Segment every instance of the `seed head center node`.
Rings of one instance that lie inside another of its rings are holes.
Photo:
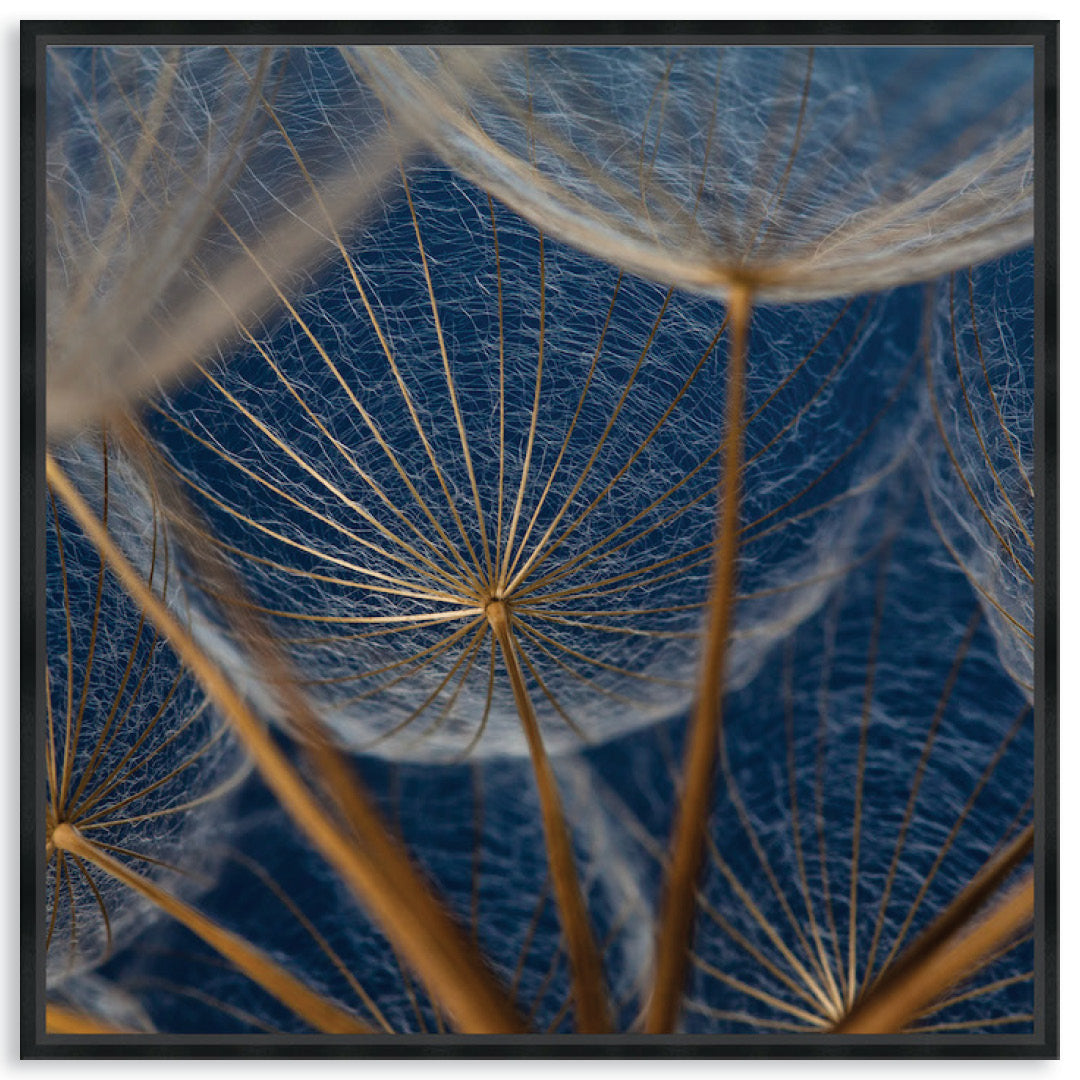
[[[506,627],[509,619],[510,609],[509,601],[500,597],[491,597],[484,605],[485,614],[493,630],[497,632]]]

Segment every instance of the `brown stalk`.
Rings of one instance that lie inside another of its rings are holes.
[[[973,918],[1033,848],[1033,827],[1029,825],[1002,853],[991,859],[899,960],[896,965],[869,990],[833,1030],[838,1034],[899,1032],[927,1006],[971,973],[981,960],[1014,937],[1034,916],[1034,874],[1030,873],[997,904],[984,920],[972,925]]]
[[[431,994],[454,1019],[459,1030],[475,1033],[520,1032],[523,1023],[461,930],[452,921],[368,803],[343,759],[322,739],[315,740],[313,755],[326,787],[338,798],[363,843],[357,844],[328,813],[237,690],[133,568],[52,456],[46,455],[47,478],[126,588],[230,721],[277,800],[342,877],[391,941],[422,979]]]
[[[654,1034],[674,1031],[688,968],[688,950],[692,935],[697,881],[701,870],[722,722],[721,698],[727,649],[733,623],[735,586],[735,564],[738,542],[739,476],[742,458],[746,344],[752,304],[752,289],[744,283],[731,290],[728,315],[732,334],[725,413],[726,430],[707,626],[699,688],[687,739],[683,776],[684,787],[671,842],[671,858],[663,895],[657,933],[655,982],[645,1017],[644,1031]]]
[[[550,875],[572,970],[578,1032],[604,1033],[612,1031],[601,959],[592,931],[577,875],[572,848],[554,774],[545,750],[536,717],[519,664],[507,605],[499,599],[487,604],[486,615],[500,645],[529,749],[539,794]]]
[[[137,1034],[133,1031],[110,1025],[87,1014],[59,1005],[47,1003],[45,1019],[47,1034],[72,1035],[124,1035]]]
[[[51,838],[56,848],[89,862],[141,895],[194,933],[275,998],[321,1032],[335,1034],[371,1034],[372,1029],[355,1016],[314,992],[259,949],[146,878],[134,872],[86,839],[78,829],[69,824],[59,824]]]

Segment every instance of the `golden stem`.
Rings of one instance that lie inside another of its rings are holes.
[[[321,1032],[336,1034],[372,1033],[372,1029],[356,1017],[317,994],[256,947],[149,880],[131,870],[89,841],[72,825],[63,822],[54,829],[53,840],[58,849],[89,862],[141,895],[199,937],[275,998]]]
[[[1021,883],[1015,886],[984,920],[966,933],[950,937],[920,958],[919,964],[905,970],[905,978],[882,983],[878,992],[871,994],[833,1029],[839,1034],[900,1032],[923,1012],[926,1007],[976,969],[983,958],[1001,947],[1032,921],[1034,914],[1034,875],[1030,872]]]
[[[325,742],[315,745],[316,762],[328,785],[347,804],[352,822],[366,842],[360,846],[334,822],[236,689],[133,568],[51,455],[47,455],[46,474],[90,539],[97,545],[128,592],[141,606],[233,726],[278,801],[328,861],[338,871],[393,944],[423,979],[431,995],[447,1009],[462,1032],[493,1033],[520,1031],[524,1025],[471,945],[446,913],[400,847],[391,838],[340,759]]]
[[[46,1003],[46,1034],[75,1035],[130,1035],[136,1033],[126,1029],[112,1026],[89,1015],[63,1006]]]
[[[674,1031],[686,978],[694,917],[696,885],[702,865],[722,720],[721,696],[726,655],[733,622],[735,583],[735,562],[738,543],[739,476],[742,458],[746,344],[752,304],[752,289],[744,284],[731,290],[728,315],[732,335],[725,412],[726,431],[708,620],[698,695],[688,732],[683,776],[684,789],[671,842],[672,854],[663,896],[657,934],[656,975],[645,1018],[645,1032],[656,1034]]]
[[[577,875],[572,848],[554,774],[545,750],[538,724],[519,664],[507,605],[498,599],[487,604],[486,613],[495,636],[499,642],[528,744],[539,794],[551,879],[572,969],[578,1032],[601,1033],[612,1031],[601,959],[592,931]]]

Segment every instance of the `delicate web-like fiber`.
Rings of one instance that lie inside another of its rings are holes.
[[[383,793],[384,812],[469,935],[474,937],[496,976],[535,1030],[573,1031],[569,969],[544,858],[539,809],[527,761],[502,759],[449,768],[364,762],[365,781]],[[201,898],[200,907],[221,923],[271,951],[275,958],[330,998],[364,1018],[376,1031],[417,1034],[446,1032],[448,1021],[321,859],[297,833],[280,807],[268,805],[265,796],[249,789],[245,809],[222,856],[224,865],[217,886]],[[182,1032],[308,1032],[303,1022],[178,927],[136,942],[107,969],[118,986],[137,997],[162,1028]],[[593,793],[586,768],[577,762],[565,776],[564,793],[572,810],[575,849],[603,949],[609,985],[615,998],[632,1002],[652,919],[638,887],[644,876],[635,852]]]
[[[1032,818],[1032,713],[1023,696],[1001,671],[978,598],[955,569],[950,573],[922,505],[906,494],[914,512],[879,547],[876,557],[849,575],[832,601],[773,652],[756,681],[726,701],[724,741],[692,952],[692,974],[682,1010],[685,1031],[713,1033],[824,1032],[848,1011],[854,998],[887,970],[1002,843],[1013,839]],[[980,968],[912,1023],[912,1029],[957,1033],[1032,1030],[1032,948],[1030,934]],[[637,819],[645,849],[662,854],[671,779],[660,729],[629,743],[600,773]]]
[[[91,967],[135,935],[153,913],[145,901],[77,856],[51,848],[52,828],[63,822],[144,875],[188,894],[207,885],[215,869],[202,847],[209,815],[221,812],[222,798],[247,773],[244,756],[195,683],[178,664],[168,646],[103,565],[103,561],[60,504],[49,497],[47,509],[47,728],[45,732],[48,847],[46,892],[47,982],[52,986]],[[178,584],[163,520],[120,455],[82,441],[69,447],[64,463],[154,589],[177,604]]]
[[[548,752],[577,748],[686,707],[697,671],[696,643],[712,554],[728,347],[723,308],[713,301],[668,291],[616,271],[549,239],[471,187],[434,168],[413,170],[403,193],[343,246],[340,258],[292,308],[290,319],[246,328],[247,347],[202,370],[203,380],[153,407],[153,424],[168,461],[216,533],[206,541],[237,562],[249,599],[209,596],[221,612],[205,622],[206,642],[240,673],[235,648],[213,630],[232,604],[252,604],[268,618],[322,719],[347,746],[401,758],[525,751],[517,711],[483,608],[493,596],[508,602]],[[851,542],[875,485],[907,451],[919,382],[898,309],[886,298],[762,312],[751,327],[738,610],[729,681],[737,686],[749,679],[766,647],[812,611],[860,553]]]
[[[1030,251],[989,265],[955,273],[939,286],[932,352],[926,370],[939,441],[931,444],[928,468],[934,520],[943,541],[981,597],[998,642],[1002,663],[1030,698],[1034,694],[1035,500],[1034,440],[1035,420],[1034,329],[1032,319],[1033,270]]]
[[[65,437],[127,402],[155,391],[208,349],[236,337],[236,319],[263,311],[329,250],[324,209],[337,221],[355,216],[396,165],[402,139],[389,143],[383,111],[334,49],[134,46],[88,47],[50,46],[46,62],[46,209],[48,425],[51,438]],[[292,121],[291,139],[303,150],[306,169],[323,187],[316,201],[289,145],[266,111],[268,98]]]
[[[652,279],[722,296],[737,279],[753,282],[759,300],[808,300],[872,290],[927,278],[1031,242],[1033,194],[1032,51],[1026,48],[920,49],[828,47],[520,48],[503,51],[489,74],[476,74],[476,49],[354,47],[351,55],[406,128],[420,133],[446,161],[555,236]]]

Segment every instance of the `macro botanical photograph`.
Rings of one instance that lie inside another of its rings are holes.
[[[577,1046],[618,1035],[623,1053],[770,1054],[770,1048],[1053,1056],[1057,1035],[1050,831],[1055,830],[1054,644],[1047,642],[1048,573],[1057,574],[1044,414],[1058,368],[1046,336],[1046,58],[1056,64],[1057,24],[993,33],[942,25],[938,36],[725,33],[586,38],[346,35],[127,33],[22,25],[37,243],[28,281],[39,313],[24,380],[37,389],[37,457],[24,463],[24,564],[36,569],[35,677],[24,713],[24,1038],[28,1056],[187,1052],[203,1038],[252,1051],[382,1055],[434,1049]]]

